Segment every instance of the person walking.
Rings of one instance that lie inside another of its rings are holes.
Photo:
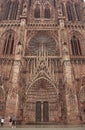
[[[12,128],[16,127],[16,123],[15,116],[13,114],[10,119],[11,124]]]
[[[5,125],[4,124],[4,120],[5,122],[4,118],[1,118],[1,126]]]
[[[10,116],[9,121],[10,128],[12,125],[12,116]]]

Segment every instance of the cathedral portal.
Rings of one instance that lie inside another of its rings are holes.
[[[83,0],[0,0],[0,117],[4,117],[7,124],[10,115],[14,115],[18,124],[19,122],[23,124],[34,123],[49,123],[76,124],[85,123],[85,23],[85,4]]]
[[[21,120],[25,121],[25,123],[33,122],[37,123],[44,122],[57,122],[55,121],[59,122],[59,117],[61,114],[59,100],[58,94],[58,90],[54,84],[49,80],[43,76],[39,77],[41,78],[35,80],[33,84],[29,86],[27,91],[26,92],[25,102],[22,102],[23,108],[23,115],[20,115],[24,118]],[[44,75],[45,72],[41,72],[41,75]]]

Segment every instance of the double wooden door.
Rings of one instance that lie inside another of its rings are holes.
[[[39,100],[37,103],[36,101],[36,122],[49,122],[49,105],[47,101],[44,101],[42,104]]]

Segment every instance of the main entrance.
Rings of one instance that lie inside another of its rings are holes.
[[[58,114],[59,116],[58,112],[61,113],[59,105],[59,100],[58,95],[56,90],[57,90],[50,82],[50,81],[43,77],[42,77],[38,80],[36,80],[36,81],[28,90],[26,95],[25,102],[21,102],[25,104],[23,105],[22,103],[21,105],[23,112],[21,116],[22,116],[22,120],[26,123],[39,123],[58,122]]]
[[[49,122],[49,106],[47,101],[45,101],[42,103],[41,101],[37,101],[36,104],[36,117],[35,115],[36,119],[36,122]]]
[[[26,123],[47,122],[59,122],[61,115],[61,109],[60,94],[61,96],[60,90],[60,86],[61,86],[59,82],[61,65],[61,60],[55,56],[59,56],[59,47],[57,41],[54,40],[54,38],[47,34],[44,34],[43,32],[34,36],[29,42],[29,39],[26,47],[25,54],[26,58],[23,59],[23,62],[20,80],[20,91],[21,89],[20,96],[20,107],[23,111],[21,115],[22,116],[22,120]]]

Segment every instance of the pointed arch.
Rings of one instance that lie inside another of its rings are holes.
[[[46,81],[50,84],[52,85],[55,90],[56,94],[57,93],[57,89],[55,85],[54,85],[52,81],[51,83],[51,80],[47,78],[42,76],[43,77],[39,77],[34,80],[29,86],[26,92],[27,93],[32,86],[37,82],[41,80],[45,80]]]
[[[31,117],[28,113],[31,113],[31,111],[34,113],[36,113],[36,103],[41,102],[45,104],[46,103],[48,103],[48,108],[49,112],[48,117],[51,118],[50,115],[51,111],[53,114],[54,112],[52,120],[53,119],[55,119],[56,109],[58,112],[58,106],[59,102],[58,91],[56,87],[54,87],[54,83],[53,85],[50,80],[47,79],[49,78],[43,77],[39,77],[33,81],[32,82],[30,85],[29,83],[26,89],[24,90],[26,90],[24,94],[25,95],[20,95],[20,108],[22,108],[25,113],[23,113],[23,117],[25,114],[26,113],[27,113],[26,116],[24,117],[28,117],[29,116],[29,120],[34,121],[35,118],[36,120],[36,114],[33,115],[31,119]],[[22,91],[23,93],[23,90]],[[23,107],[24,106],[26,107]]]
[[[46,6],[44,12],[44,17],[49,19],[51,17],[50,14],[50,10],[49,6]]]
[[[13,1],[9,0],[8,2],[7,0],[5,4],[4,2],[4,7],[3,20],[7,20],[8,19],[12,20],[16,20],[18,9],[19,1],[17,0]]]
[[[34,10],[34,18],[40,18],[40,8],[39,4],[37,4]]]
[[[61,3],[62,11],[63,16],[65,16],[65,7],[63,3]]]
[[[79,3],[75,3],[75,8],[77,19],[79,22],[81,19],[81,13],[80,4]]]
[[[4,38],[2,45],[3,43],[2,48],[2,54],[5,55],[12,55],[13,54],[14,44],[14,32],[11,30],[7,31],[3,36],[3,40]]]
[[[18,4],[19,4],[18,0],[16,0],[12,2],[11,5],[9,18],[11,20],[16,20],[17,16],[18,8]]]
[[[3,6],[4,10],[2,11],[4,12],[3,15],[3,20],[7,20],[8,18],[11,5],[11,1],[9,0],[10,1],[6,1]]]
[[[75,13],[73,5],[73,3],[72,3],[68,1],[67,0],[66,7],[67,11],[68,21],[74,21],[75,19]]]
[[[71,43],[72,55],[78,56],[76,55],[82,55],[81,46],[80,45],[80,41],[74,34],[71,39]]]

